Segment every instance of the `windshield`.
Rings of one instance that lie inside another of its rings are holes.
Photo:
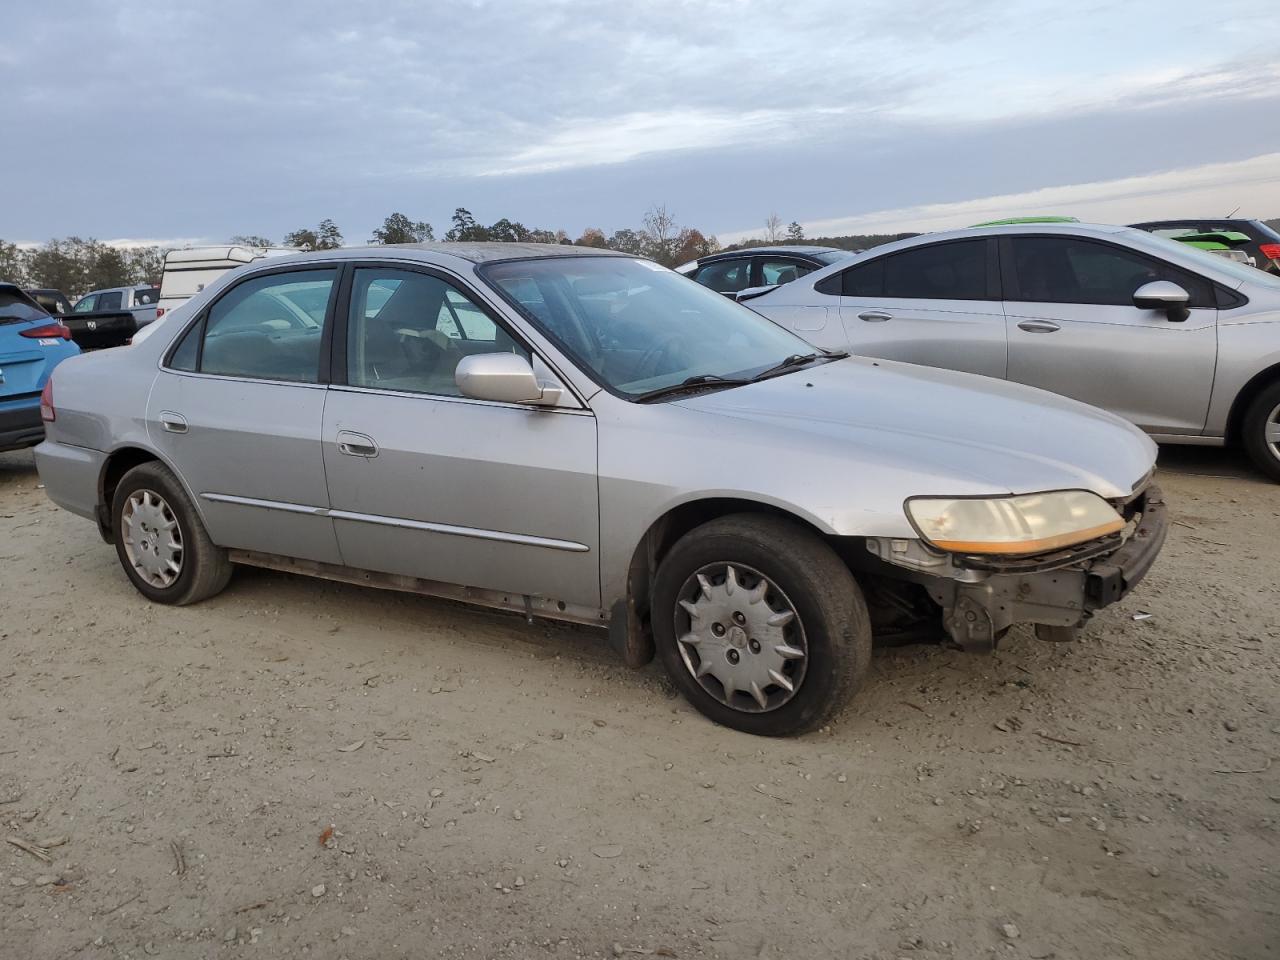
[[[6,324],[47,318],[48,314],[42,309],[29,301],[27,297],[12,290],[6,290],[0,289],[0,324]]]
[[[767,370],[792,355],[814,353],[814,347],[763,317],[713,291],[649,261],[620,257],[556,257],[536,260],[497,262],[479,270],[486,281],[526,316],[601,386],[630,399],[695,377],[741,379]]]

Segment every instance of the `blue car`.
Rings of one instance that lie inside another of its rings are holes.
[[[12,284],[0,283],[0,452],[36,445],[44,438],[44,426],[41,411],[41,395],[55,366],[64,359],[79,353],[79,348],[71,339],[70,330],[50,315],[18,287]]]

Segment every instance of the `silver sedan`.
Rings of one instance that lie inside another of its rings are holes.
[[[759,734],[791,734],[819,726],[847,701],[867,670],[873,639],[936,634],[970,650],[990,650],[1015,622],[1032,623],[1045,638],[1062,639],[1141,580],[1164,539],[1164,510],[1152,477],[1155,445],[1121,418],[1048,393],[969,375],[818,351],[760,315],[649,261],[580,248],[494,244],[345,249],[276,259],[229,273],[126,347],[64,362],[43,400],[48,439],[36,450],[40,474],[53,501],[96,522],[135,588],[156,603],[191,604],[223,590],[238,563],[454,599],[605,628],[628,662],[639,666],[657,654],[691,703],[716,721]]]
[[[738,299],[821,347],[959,370],[1036,386],[1107,409],[1138,425],[1161,442],[1217,445],[1240,442],[1263,471],[1280,481],[1280,277],[1136,229],[1075,223],[1027,223],[930,234],[874,248],[856,259],[812,273],[785,285],[741,291]]]

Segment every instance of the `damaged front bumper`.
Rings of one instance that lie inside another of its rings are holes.
[[[899,568],[898,576],[923,585],[934,601],[942,607],[944,626],[954,642],[965,650],[990,651],[1008,628],[1019,622],[1054,628],[1074,628],[1083,625],[1094,612],[1121,599],[1148,573],[1167,535],[1167,510],[1160,490],[1152,484],[1124,507],[1130,522],[1121,533],[1050,554],[1021,558],[958,556],[935,552],[917,540],[867,539],[867,549],[883,561]]]

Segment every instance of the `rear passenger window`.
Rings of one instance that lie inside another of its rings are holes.
[[[488,353],[513,353],[530,359],[529,351],[461,290],[437,277],[427,274],[381,267],[357,268],[353,279],[347,341],[347,376],[349,385],[448,396],[462,396],[454,378],[458,362],[465,356]]]
[[[170,355],[168,366],[174,370],[185,371],[196,371],[201,324],[196,323],[185,333],[180,342]]]
[[[96,309],[101,311],[120,310],[122,305],[122,293],[118,291],[99,294],[98,302]]]
[[[842,273],[842,295],[859,298],[987,300],[987,244],[985,239],[928,245],[881,257]]]
[[[207,317],[200,366],[201,372],[221,375],[309,383],[317,382],[323,321],[337,272],[334,268],[271,274],[241,282],[213,304]]]

